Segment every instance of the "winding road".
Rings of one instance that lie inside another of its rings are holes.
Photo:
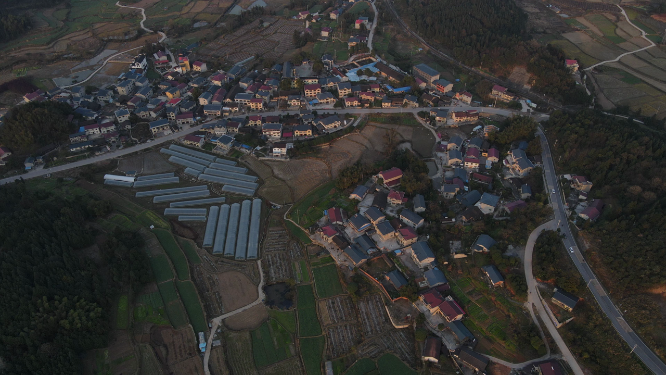
[[[107,63],[116,57],[128,52],[143,48],[144,47],[140,46],[119,52],[110,56],[103,62],[101,66],[94,71],[85,79],[81,81],[71,85],[61,86],[61,88],[69,88],[80,85],[88,81],[93,77],[106,66]],[[122,8],[128,8],[140,10],[142,15],[142,19],[140,22],[140,27],[148,33],[153,33],[154,31],[149,29],[144,26],[144,23],[146,20],[145,10],[143,8],[121,5],[119,1],[115,5]],[[166,34],[160,31],[157,33],[161,36],[159,40],[160,43],[166,39]]]
[[[618,62],[622,57],[636,53],[656,46],[656,44],[648,38],[646,32],[631,22],[624,9],[620,5],[616,5],[621,11],[628,23],[641,32],[642,38],[649,42],[651,46],[644,47],[630,52],[624,53],[620,55],[616,58],[612,60],[603,61],[584,69],[586,71],[590,70],[600,65],[612,62]]]

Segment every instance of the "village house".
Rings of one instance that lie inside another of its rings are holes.
[[[115,111],[114,115],[119,123],[126,121],[129,121],[130,114],[128,110],[126,109],[120,109],[116,111]]]
[[[332,115],[319,120],[317,124],[318,125],[322,127],[324,128],[322,129],[329,130],[334,129],[340,126],[341,126],[341,122],[340,118],[336,115]]]
[[[349,219],[349,223],[352,228],[358,232],[362,232],[370,228],[372,224],[371,223],[367,218],[358,213],[357,213]]]
[[[69,152],[80,152],[92,147],[93,147],[93,142],[91,141],[83,141],[85,142],[74,143],[76,144],[71,144],[69,147]]]
[[[222,135],[222,136],[217,137],[216,143],[219,148],[223,151],[228,152],[232,147],[234,142],[234,138],[230,136],[226,135]]]
[[[514,149],[509,152],[506,158],[506,164],[512,172],[519,176],[523,177],[527,175],[534,167],[533,163],[528,159],[525,153],[522,149]]]
[[[413,228],[418,228],[424,225],[424,220],[422,217],[408,209],[403,209],[400,214],[400,219],[406,224],[412,227]]]
[[[494,85],[491,91],[491,96],[496,98],[502,101],[509,101],[514,100],[514,96],[508,92],[507,88],[498,85]]]
[[[375,225],[376,232],[379,236],[382,241],[386,241],[389,240],[395,236],[395,232],[396,232],[393,226],[387,221],[383,221],[378,223]]]
[[[424,212],[426,209],[426,205],[424,196],[420,194],[418,194],[414,197],[413,202],[413,211],[417,213]]]
[[[333,242],[333,239],[338,233],[337,229],[331,225],[326,225],[317,231],[320,235],[326,242],[331,243]]]
[[[12,153],[7,147],[0,147],[0,165],[5,165],[6,163],[6,159],[13,154]],[[70,143],[71,141],[71,135],[70,137]]]
[[[570,312],[573,310],[580,298],[559,288],[555,288],[553,296],[551,301],[560,307]]]
[[[401,246],[405,247],[414,244],[418,240],[418,236],[416,232],[410,227],[399,228],[396,234],[396,238]]]
[[[592,181],[588,181],[586,177],[578,175],[575,175],[571,177],[571,187],[578,191],[582,191],[588,193],[589,193],[593,185]]]
[[[364,212],[365,217],[369,219],[373,225],[375,225],[385,220],[385,215],[376,207],[370,207]]]
[[[344,99],[345,107],[350,108],[352,108],[360,106],[360,102],[358,98],[354,97],[349,97]]]
[[[456,136],[451,137],[448,144],[447,145],[447,149],[450,150],[461,150],[464,141],[462,137],[456,135]]]
[[[197,61],[196,61],[192,63],[192,70],[195,72],[206,72],[207,70],[207,66],[205,62]]]
[[[108,119],[107,118],[106,122],[99,124],[99,132],[102,134],[106,134],[111,133],[116,131],[116,127],[114,123]]]
[[[351,93],[351,89],[352,87],[350,82],[341,82],[337,84],[338,96],[340,98],[342,98],[346,96]]]
[[[522,184],[520,190],[521,195],[521,199],[526,200],[524,199],[529,199],[532,195],[532,191],[529,185],[526,184]]]
[[[189,134],[184,137],[183,142],[185,145],[189,145],[201,148],[204,144],[206,140],[202,137],[197,136],[190,134]]]
[[[439,79],[434,81],[435,86],[438,91],[442,93],[446,93],[453,90],[453,83],[450,82],[444,79]]]
[[[484,192],[479,201],[474,205],[477,207],[486,215],[493,214],[497,205],[499,201],[500,197],[486,192]]]
[[[455,122],[461,122],[476,121],[479,119],[479,115],[478,111],[474,110],[468,110],[466,111],[462,111],[452,112],[452,116],[451,117],[454,121]]]
[[[249,102],[250,108],[253,110],[262,110],[264,107],[264,103],[263,99],[257,98],[251,98]]]
[[[324,93],[317,94],[316,98],[319,103],[319,104],[323,104],[330,105],[335,104],[336,100],[333,94],[329,92],[322,92]]]
[[[464,167],[468,169],[474,170],[478,170],[479,168],[479,159],[474,157],[465,157],[464,162]]]
[[[401,191],[391,190],[388,195],[388,203],[394,206],[400,205],[404,203],[406,200],[404,197],[405,193]]]
[[[574,73],[578,71],[579,67],[577,60],[567,59],[565,59],[565,67],[572,73]]]
[[[533,367],[532,373],[536,375],[566,375],[562,369],[561,365],[555,360],[550,360],[544,363],[534,364]]]
[[[315,97],[319,94],[321,93],[321,85],[317,84],[310,84],[308,85],[304,85],[304,92],[306,97],[311,98]]]
[[[387,206],[388,195],[386,192],[380,191],[376,191],[374,194],[373,200],[371,206],[379,209],[383,211],[385,211]]]
[[[416,264],[421,268],[425,268],[436,260],[434,254],[428,245],[427,241],[420,241],[411,245],[411,255]]]
[[[346,257],[350,260],[355,267],[359,267],[368,260],[368,256],[355,244],[351,244],[350,246],[346,247],[343,252]]]
[[[413,72],[414,76],[422,79],[429,84],[430,84],[439,79],[440,73],[434,69],[425,64],[419,64],[413,67]]]
[[[418,107],[418,99],[416,96],[412,95],[406,95],[403,101],[403,105],[407,106],[408,107],[414,107],[412,108]]]
[[[503,287],[504,285],[504,279],[495,265],[488,265],[481,268],[490,282],[491,285],[495,287]]]
[[[392,81],[400,82],[404,79],[405,75],[393,69],[387,65],[381,62],[377,62],[374,67],[379,70],[380,75],[387,78]]]
[[[212,99],[213,95],[211,92],[207,91],[198,96],[199,105],[206,105],[211,104]]]
[[[459,92],[455,94],[454,98],[466,104],[470,105],[472,101],[473,96],[471,93],[464,91],[463,92]]]
[[[123,95],[128,96],[133,94],[135,89],[133,82],[129,80],[125,80],[116,85],[116,90],[118,94],[119,95]]]
[[[433,287],[444,284],[449,283],[442,271],[435,267],[431,269],[424,272],[424,276],[429,287]]]
[[[74,143],[83,142],[88,140],[88,136],[86,134],[84,130],[83,132],[79,132],[69,135],[69,139],[70,143]],[[10,156],[5,153],[2,154],[8,156]]]
[[[454,352],[453,356],[461,362],[467,367],[473,370],[474,372],[484,374],[487,367],[490,361],[488,358],[479,353],[478,353],[467,347],[464,346]]]
[[[603,209],[604,204],[602,200],[598,199],[594,199],[579,215],[582,219],[590,221],[594,221],[600,216]]]
[[[262,126],[263,122],[263,117],[260,115],[252,115],[254,116],[249,116],[248,122],[248,126],[256,127],[261,126]]]
[[[333,30],[329,27],[322,27],[320,35],[323,37],[328,37],[329,35],[329,33]]]
[[[262,134],[270,138],[279,139],[282,135],[282,124],[278,123],[267,123],[262,125]]]
[[[503,208],[509,215],[513,212],[518,209],[527,207],[527,204],[522,200],[519,200],[507,203],[503,206]]]
[[[149,127],[153,135],[163,131],[168,131],[170,134],[170,130],[169,121],[166,119],[161,119],[149,123]]]
[[[394,286],[396,290],[398,290],[407,285],[408,285],[408,281],[398,270],[394,270],[387,273],[386,272],[385,278]]]
[[[368,190],[367,186],[362,185],[358,185],[360,186],[357,186],[349,197],[349,199],[355,199],[361,201],[364,199],[367,194]]]
[[[186,113],[179,114],[175,116],[176,124],[179,126],[187,125],[191,125],[195,124],[195,120],[192,112],[184,112]]]
[[[423,348],[422,359],[424,362],[439,363],[439,359],[441,354],[442,340],[438,337],[428,337]]]
[[[286,157],[287,155],[287,146],[286,142],[275,142],[272,147],[271,154],[275,157]]]
[[[210,116],[221,116],[222,112],[222,106],[217,104],[209,104],[204,106],[203,107],[203,111],[205,115]]]
[[[308,124],[301,124],[299,125],[298,125],[293,128],[294,136],[297,137],[310,137],[313,135],[312,126]]]
[[[442,195],[444,199],[453,199],[459,190],[459,186],[454,184],[443,184],[440,190],[440,192]]]
[[[491,250],[489,249],[497,243],[493,238],[486,234],[480,234],[477,238],[471,249],[471,250],[475,252],[487,253]]]
[[[374,178],[375,182],[381,183],[388,188],[392,188],[400,185],[400,181],[403,175],[403,171],[396,167],[394,167],[388,170],[379,172]]]
[[[490,163],[494,163],[499,162],[499,156],[500,158],[499,150],[498,150],[495,148],[490,148],[488,151],[488,155],[486,159],[486,160],[492,162]]]

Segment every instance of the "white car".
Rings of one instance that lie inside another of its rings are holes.
[[[552,194],[555,194],[555,189],[552,189]]]
[[[570,247],[569,249],[571,253],[574,253],[573,247]]]

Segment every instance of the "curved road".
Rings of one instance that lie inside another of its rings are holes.
[[[593,69],[597,66],[612,62],[618,62],[622,57],[636,53],[656,46],[656,44],[645,36],[647,35],[645,31],[633,24],[627,15],[625,11],[620,5],[615,5],[619,8],[629,24],[631,25],[641,32],[642,38],[649,42],[652,45],[645,47],[633,51],[621,54],[616,58],[612,60],[603,61],[593,65],[585,69],[585,71]]]
[[[373,47],[372,49],[373,38],[375,33],[375,29],[377,25],[379,15],[374,2],[375,0],[368,1],[372,7],[375,14],[375,16],[371,27],[369,36],[368,41],[368,47],[370,52],[372,52]]]
[[[666,364],[645,344],[624,319],[620,311],[614,304],[588,264],[573,238],[573,235],[568,224],[568,218],[563,200],[563,196],[558,184],[552,156],[547,139],[540,127],[536,133],[540,137],[543,151],[542,155],[547,192],[554,189],[556,194],[551,194],[551,203],[554,213],[554,218],[565,237],[563,241],[566,248],[574,263],[603,312],[607,316],[618,333],[631,349],[650,370],[656,374],[666,374]]]
[[[122,51],[108,57],[99,68],[94,71],[84,80],[71,85],[61,86],[61,88],[68,88],[83,84],[88,81],[98,73],[101,69],[105,67],[108,62],[114,58],[125,53],[136,50],[143,47],[136,47],[123,51]],[[143,8],[128,6],[120,5],[119,0],[115,5],[122,8],[128,8],[140,10],[142,15],[142,19],[140,22],[140,27],[145,31],[149,33],[153,33],[153,31],[145,27],[144,23],[146,20],[145,10]],[[161,31],[157,33],[162,36],[159,41],[160,43],[166,39],[166,35]]]

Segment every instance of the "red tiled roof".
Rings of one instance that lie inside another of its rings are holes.
[[[192,64],[195,66],[196,66],[200,67],[203,66],[204,63],[200,61],[196,61]]]
[[[283,138],[289,138],[293,137],[293,133],[291,132],[284,132],[282,135]]]
[[[465,158],[464,161],[465,163],[469,163],[478,164],[479,162],[479,160],[475,158]]]
[[[517,209],[522,208],[527,206],[525,202],[521,200],[519,200],[517,201],[511,202],[506,204],[505,207],[507,211],[512,212]]]
[[[499,151],[497,149],[493,148],[492,148],[488,150],[488,157],[494,157],[499,158]]]
[[[492,177],[488,176],[478,173],[473,173],[472,176],[472,178],[474,178],[482,182],[488,183],[492,183]]]
[[[417,237],[417,233],[410,227],[406,227],[399,229],[399,232],[401,236],[402,236],[404,240],[410,240]]]
[[[466,157],[471,157],[478,158],[479,156],[479,149],[474,147],[471,147],[467,149],[466,153]]]
[[[249,116],[249,120],[252,121],[260,121],[262,120],[262,116],[260,115],[252,115],[254,116]]]
[[[250,99],[250,103],[263,103],[263,99],[259,98],[252,98],[254,99]]]
[[[192,112],[187,112],[180,114],[176,116],[176,119],[192,119],[193,117],[193,116]]]
[[[269,123],[278,123],[279,121],[279,116],[266,116],[265,121]]]
[[[583,183],[588,181],[587,180],[585,176],[581,176],[577,175],[576,176],[572,176],[572,179],[579,183]]]
[[[190,134],[189,134],[184,137],[184,140],[192,142],[196,142],[199,143],[202,139],[203,138]]]
[[[169,100],[168,104],[175,105],[173,104],[177,104],[183,99],[179,98],[176,98]]]
[[[565,61],[567,66],[577,65],[578,64],[577,60],[567,59]]]
[[[394,200],[398,200],[402,201],[402,200],[404,197],[404,192],[399,191],[391,190],[388,195],[388,199]]]
[[[454,301],[448,301],[444,300],[439,306],[440,311],[451,320],[456,318],[459,314],[464,314],[464,312],[460,306]]]
[[[430,290],[423,294],[422,293],[422,297],[425,303],[431,306],[437,306],[441,305],[444,301],[440,294],[432,290]]]
[[[498,85],[494,85],[492,89],[492,91],[495,91],[505,93],[507,90],[507,88]]]
[[[317,90],[321,88],[322,87],[318,84],[310,84],[308,85],[304,85],[304,90],[308,91],[313,90]]]
[[[353,103],[358,102],[358,99],[354,97],[350,97],[352,98],[345,98],[345,102],[348,103]]]
[[[343,220],[342,216],[342,212],[340,208],[335,207],[327,210],[327,214],[329,218],[329,221],[333,223],[338,222],[342,222]]]
[[[99,128],[99,125],[97,124],[90,124],[92,125],[88,125],[84,126],[85,131],[86,130]]]
[[[338,233],[336,229],[332,226],[330,225],[328,225],[320,229],[325,236],[330,237],[331,237],[337,234]]]
[[[581,215],[583,215],[587,216],[590,220],[594,220],[598,218],[600,216],[600,212],[596,209],[598,208],[590,207],[586,207],[581,213]]]
[[[398,168],[394,167],[390,169],[385,171],[381,171],[378,176],[383,179],[385,183],[388,181],[392,181],[392,180],[401,178],[403,176],[403,172]]]

